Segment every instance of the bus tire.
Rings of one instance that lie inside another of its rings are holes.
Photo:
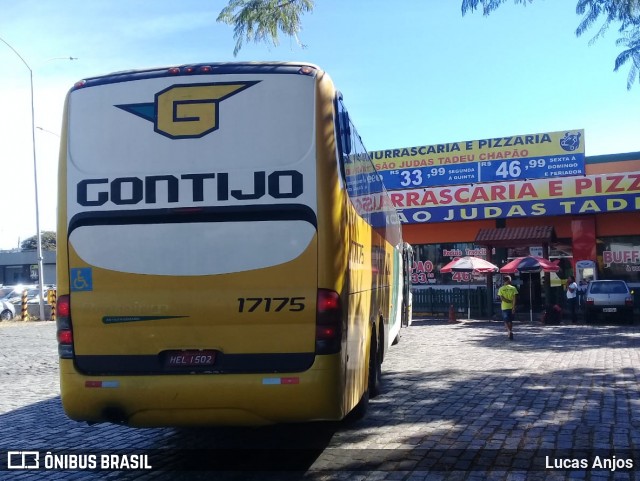
[[[372,330],[369,352],[369,366],[368,373],[369,371],[368,385],[369,397],[374,398],[381,393],[381,355],[377,336],[375,333],[375,327]]]
[[[345,422],[348,423],[356,422],[362,420],[366,415],[368,410],[369,404],[369,392],[367,389],[363,394],[360,400],[353,409],[349,412],[345,418]]]
[[[347,414],[345,421],[349,423],[359,421],[365,417],[369,406],[369,400],[380,393],[380,384],[381,368],[379,358],[377,336],[375,332],[375,325],[372,325],[369,346],[368,372],[367,387],[361,398],[354,408]]]

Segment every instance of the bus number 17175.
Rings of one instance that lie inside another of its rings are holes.
[[[297,312],[305,310],[305,297],[278,297],[272,298],[268,297],[264,298],[238,298],[239,305],[238,312],[279,312],[286,309],[287,311]]]

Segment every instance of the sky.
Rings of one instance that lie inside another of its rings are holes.
[[[614,73],[614,60],[622,49],[614,44],[619,35],[615,27],[591,44],[596,28],[577,38],[575,32],[581,17],[575,13],[576,0],[537,0],[525,7],[508,2],[486,18],[479,12],[461,16],[461,0],[316,0],[315,10],[303,17],[300,38],[305,47],[282,35],[280,45],[249,43],[234,57],[233,27],[215,21],[227,1],[205,0],[0,0],[0,36],[22,56],[26,64],[8,47],[0,42],[0,103],[0,201],[4,211],[0,221],[0,249],[15,249],[21,241],[36,234],[34,159],[31,124],[30,69],[33,76],[36,163],[40,230],[55,230],[59,134],[65,95],[74,83],[83,78],[125,70],[193,63],[272,60],[313,62],[328,72],[343,95],[352,119],[369,151],[584,128],[586,156],[640,151],[640,83],[626,90],[628,67]]]

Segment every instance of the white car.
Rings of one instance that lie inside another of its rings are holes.
[[[0,321],[12,320],[15,316],[15,308],[13,304],[4,300],[0,300]]]
[[[40,299],[39,288],[27,289],[27,304],[40,304]],[[55,292],[55,286],[44,286],[44,301],[47,305],[49,298],[49,292],[52,288]]]
[[[37,286],[27,285],[14,286],[14,287],[11,291],[6,294],[0,299],[6,302],[12,303],[14,306],[19,305],[22,301],[22,297],[25,290],[27,293],[27,301],[38,295],[38,290]]]
[[[20,285],[18,286],[8,286],[0,287],[0,320],[9,320],[15,317],[16,313],[20,314],[24,291],[27,291],[27,304],[39,304],[40,300],[39,291],[39,287],[31,285]],[[45,304],[48,303],[47,295],[50,289],[56,290],[54,285],[44,285]]]

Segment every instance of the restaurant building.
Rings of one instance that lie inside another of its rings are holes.
[[[563,302],[562,284],[570,274],[578,279],[623,279],[640,292],[640,152],[584,157],[584,130],[575,130],[371,152],[371,156],[390,193],[392,201],[400,213],[405,240],[414,246],[416,257],[412,276],[414,290],[488,287],[494,294],[501,281],[501,276],[470,276],[466,273],[440,274],[439,269],[455,258],[468,255],[485,258],[500,266],[521,255],[538,255],[558,262],[561,270],[556,274],[535,276],[531,281],[532,302],[538,311],[546,304]],[[529,277],[516,278],[523,302],[529,303]]]

